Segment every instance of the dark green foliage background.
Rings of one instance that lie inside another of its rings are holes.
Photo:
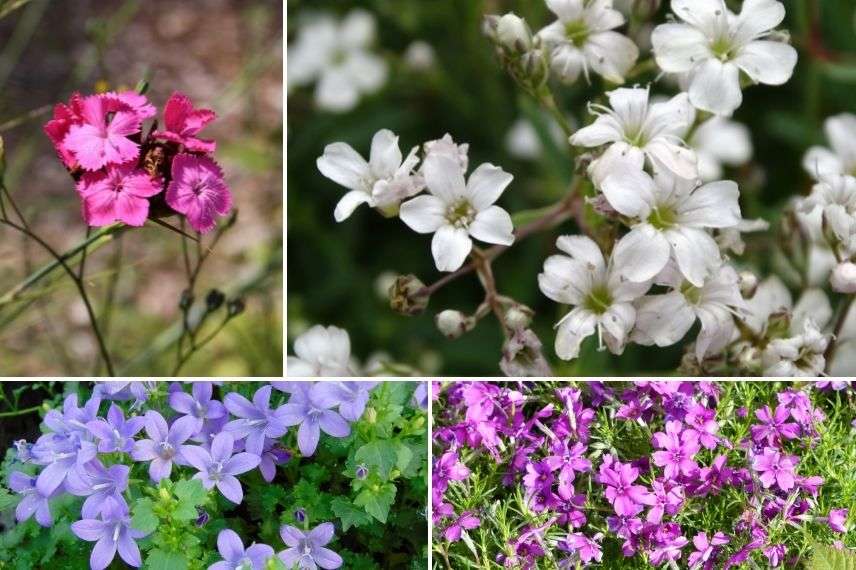
[[[430,236],[417,235],[397,219],[385,219],[364,206],[343,224],[334,223],[332,209],[345,190],[319,174],[314,162],[327,143],[345,141],[366,156],[373,133],[386,127],[398,134],[405,153],[413,146],[451,132],[456,141],[470,142],[470,166],[493,162],[516,176],[499,203],[512,213],[549,205],[564,193],[573,168],[563,148],[548,147],[539,162],[520,162],[507,154],[503,139],[516,118],[533,114],[534,106],[503,73],[480,29],[483,14],[513,11],[525,17],[535,31],[554,19],[540,0],[378,0],[350,1],[317,0],[287,3],[289,41],[293,40],[301,15],[311,10],[328,10],[341,14],[359,5],[378,17],[379,46],[391,64],[390,81],[380,93],[362,100],[356,109],[342,116],[313,111],[311,87],[293,91],[288,97],[288,304],[289,344],[305,324],[334,324],[350,331],[354,353],[363,359],[376,350],[388,351],[395,359],[420,367],[438,351],[443,361],[439,373],[462,375],[499,374],[500,329],[488,319],[456,342],[445,341],[435,329],[432,315],[446,307],[472,312],[484,295],[474,277],[459,280],[433,296],[427,313],[411,319],[394,314],[375,293],[375,281],[380,272],[415,273],[428,285],[439,277],[430,254]],[[769,233],[749,235],[746,260],[763,275],[770,274],[782,207],[791,196],[808,193],[812,183],[801,167],[802,155],[811,144],[825,144],[822,126],[825,116],[856,110],[856,5],[850,0],[784,0],[788,15],[782,26],[790,31],[800,59],[792,79],[783,87],[755,86],[744,90],[744,102],[733,118],[749,126],[755,151],[753,165],[726,175],[739,182],[744,218],[764,217],[773,224]],[[524,240],[493,264],[500,291],[537,310],[535,327],[554,365],[552,326],[559,316],[558,308],[538,291],[536,277],[560,233],[578,233],[572,221],[554,231]],[[672,371],[680,361],[681,345],[660,350],[630,346],[621,358],[595,351],[596,339],[589,338],[577,363],[555,368],[557,373],[618,375]],[[579,123],[588,120],[584,104],[604,90],[600,77],[593,76],[592,83],[555,88],[562,109]],[[429,42],[436,52],[436,68],[425,75],[405,69],[399,58],[411,41],[419,39]],[[670,94],[675,89],[662,82],[653,86],[655,93]],[[663,22],[669,6],[667,0],[654,21]],[[642,85],[656,78],[650,73],[638,79]],[[727,2],[735,10],[741,3]]]

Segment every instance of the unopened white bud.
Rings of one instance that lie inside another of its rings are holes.
[[[522,330],[528,328],[531,322],[534,313],[531,309],[523,305],[514,305],[506,311],[505,317],[506,325],[513,330]]]
[[[435,316],[435,323],[439,331],[448,338],[455,339],[459,337],[464,333],[472,329],[474,325],[474,320],[461,312],[456,310],[443,310]]]
[[[831,275],[830,282],[833,290],[842,293],[851,294],[856,293],[856,265],[852,262],[843,262],[836,266]]]
[[[754,296],[759,284],[758,277],[753,273],[749,271],[741,271],[738,276],[738,283],[740,292],[744,298],[749,299]]]
[[[514,52],[523,53],[531,49],[532,43],[532,39],[531,32],[525,20],[512,12],[502,16],[497,22],[496,35],[497,41],[504,47]]]

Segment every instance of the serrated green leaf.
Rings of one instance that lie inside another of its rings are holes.
[[[402,472],[406,470],[414,456],[413,452],[404,442],[395,442],[396,462],[396,467]]]
[[[201,505],[207,499],[207,493],[202,484],[198,479],[192,479],[188,480],[183,480],[178,482],[175,487],[175,493],[180,502],[185,502],[193,504],[194,506]]]
[[[395,442],[383,440],[377,440],[366,444],[359,448],[354,456],[357,463],[364,463],[375,471],[383,478],[387,478],[391,469],[396,465],[397,457],[397,447]]]
[[[147,555],[145,569],[152,570],[185,570],[189,567],[187,561],[182,553],[169,552],[159,549],[154,549]]]
[[[807,570],[856,570],[856,555],[849,551],[839,550],[827,545],[815,544],[813,550],[811,557],[807,566]]]
[[[342,521],[343,531],[347,531],[350,527],[356,527],[370,523],[372,519],[364,510],[358,508],[348,500],[342,497],[336,497],[331,503],[332,512]]]
[[[19,500],[19,497],[15,495],[10,493],[4,488],[0,488],[0,511],[5,510],[17,504]]]
[[[367,487],[358,494],[354,501],[355,505],[364,507],[365,511],[382,523],[386,523],[390,509],[394,501],[396,494],[396,487],[391,483],[387,483],[380,485]]]
[[[133,514],[132,519],[132,527],[138,530],[148,533],[154,532],[157,528],[159,524],[159,520],[157,516],[154,512],[154,504],[152,500],[148,498],[139,498],[134,504],[132,510]]]

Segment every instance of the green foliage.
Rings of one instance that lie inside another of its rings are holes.
[[[807,570],[856,570],[856,554],[846,552],[839,550],[827,545],[815,544],[813,547],[813,553],[808,563]]]

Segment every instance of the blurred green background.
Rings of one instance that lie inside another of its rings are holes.
[[[502,334],[491,317],[458,340],[448,341],[434,328],[433,315],[446,307],[472,312],[484,296],[474,276],[457,280],[433,296],[427,311],[416,318],[394,314],[377,291],[379,275],[416,273],[427,285],[439,278],[430,253],[430,236],[416,234],[396,218],[390,220],[363,206],[341,225],[334,222],[332,210],[345,190],[319,174],[314,162],[328,142],[345,141],[367,157],[372,134],[384,127],[398,133],[403,151],[449,132],[457,142],[470,142],[470,170],[484,161],[500,165],[516,177],[498,202],[511,213],[552,204],[563,194],[574,170],[565,150],[541,135],[544,150],[537,161],[516,160],[506,149],[505,138],[516,118],[540,116],[532,102],[519,92],[498,65],[489,42],[481,33],[482,15],[512,11],[526,18],[534,32],[555,19],[540,0],[408,0],[288,2],[288,39],[292,42],[301,19],[311,12],[326,11],[342,16],[355,6],[367,9],[378,18],[378,48],[392,67],[387,85],[345,115],[315,111],[310,87],[290,90],[287,101],[288,143],[288,351],[294,337],[311,324],[333,324],[349,330],[354,354],[363,359],[379,349],[428,373],[452,375],[498,375]],[[794,76],[784,87],[756,86],[744,90],[744,102],[733,118],[749,126],[755,151],[752,163],[725,175],[739,183],[744,218],[763,217],[772,223],[770,232],[746,235],[747,252],[740,261],[763,276],[770,274],[781,207],[793,196],[809,192],[812,183],[801,167],[802,155],[811,144],[827,144],[821,128],[825,117],[842,112],[856,112],[856,4],[851,0],[786,0],[787,18],[780,27],[789,30],[800,57]],[[674,371],[681,359],[682,344],[661,350],[630,345],[621,357],[596,351],[596,338],[589,337],[577,362],[560,364],[553,351],[553,324],[564,312],[540,293],[535,280],[558,235],[578,232],[573,222],[521,242],[493,263],[499,291],[537,310],[534,327],[557,374],[620,375]],[[601,79],[593,74],[591,85],[553,86],[562,110],[578,124],[589,120],[584,104],[605,90]],[[414,71],[403,62],[402,55],[414,39],[428,42],[435,52],[435,64],[428,71]],[[641,23],[634,25],[641,50],[640,61],[650,55],[647,38],[651,27]],[[674,94],[676,88],[666,79],[652,85],[655,94]],[[664,22],[669,7],[666,1],[651,21]],[[652,72],[637,79],[641,85],[657,79]],[[737,11],[741,2],[727,2]]]
[[[282,373],[282,36],[283,5],[277,0],[73,0],[0,0],[0,134],[6,142],[6,184],[33,228],[61,252],[83,240],[86,230],[73,184],[41,129],[55,103],[67,100],[73,91],[92,93],[98,86],[111,89],[133,88],[143,76],[150,80],[149,99],[161,110],[173,90],[185,91],[198,107],[214,108],[219,118],[202,133],[218,142],[216,157],[223,167],[239,213],[237,225],[225,234],[202,271],[197,291],[200,300],[211,287],[245,299],[248,309],[231,323],[181,371],[188,375],[276,376]],[[110,320],[108,343],[120,375],[168,375],[175,362],[175,338],[180,326],[179,298],[186,282],[178,235],[149,224],[94,252],[87,261],[87,288],[100,315],[110,288],[115,287],[116,299]],[[97,351],[73,282],[59,273],[55,278],[17,304],[0,309],[0,375],[92,375]],[[0,296],[49,259],[42,250],[11,230],[0,227]],[[121,271],[117,274],[113,260],[121,249]]]

